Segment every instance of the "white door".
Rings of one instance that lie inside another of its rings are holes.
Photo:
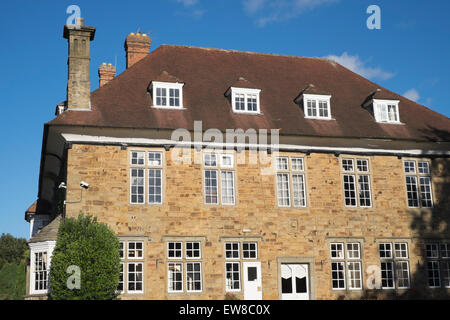
[[[285,264],[281,264],[281,278],[282,300],[309,300],[309,281],[308,264],[293,264],[287,263]]]
[[[262,292],[261,269],[261,262],[243,262],[244,279],[243,283],[244,293],[244,300],[262,300]]]

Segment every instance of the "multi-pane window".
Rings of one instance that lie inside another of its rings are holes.
[[[359,242],[335,242],[330,244],[331,269],[332,287],[335,290],[344,290],[348,285],[348,289],[353,290],[358,290],[362,289],[362,279],[361,250]]]
[[[406,187],[408,203],[408,207],[420,208],[418,207],[430,208],[433,206],[432,187],[431,178],[430,163],[426,161],[406,160],[404,163],[404,167]]]
[[[46,251],[41,251],[43,252],[35,252],[34,255],[34,291],[40,291],[47,290],[48,286],[48,272],[49,274],[47,257],[48,255]]]
[[[182,91],[183,83],[168,83],[152,81],[153,95],[153,99],[154,107],[167,108],[182,108]]]
[[[128,283],[127,292],[130,293],[142,293],[143,291],[143,270],[144,264],[141,262],[129,262],[127,263],[128,273],[127,275],[128,279]]]
[[[450,242],[430,242],[425,244],[425,249],[427,280],[429,288],[439,288],[441,287],[450,288]]]
[[[185,292],[202,292],[202,273],[201,250],[201,241],[171,241],[167,243],[168,273],[168,293]]]
[[[225,287],[226,291],[241,291],[241,274],[242,260],[253,259],[258,259],[258,242],[245,242],[234,241],[232,242],[225,242],[224,246],[225,254]]]
[[[288,207],[292,205],[295,207],[306,207],[306,183],[304,169],[304,158],[298,157],[290,157],[285,156],[281,157],[276,157],[276,161],[275,165],[276,169],[277,202],[279,207]]]
[[[219,204],[219,202],[223,205],[235,205],[235,189],[236,191],[235,182],[234,159],[234,154],[204,153],[203,163],[204,167],[204,200],[206,204]]]
[[[121,261],[121,268],[118,287],[117,286],[117,291],[122,294],[126,293],[130,294],[143,293],[144,291],[144,241],[132,240],[121,240],[119,243],[119,254]]]
[[[395,123],[399,123],[398,102],[396,101],[389,101],[385,100],[387,101],[382,101],[374,102],[374,115],[377,122]]]
[[[408,251],[408,244],[405,242],[384,242],[378,244],[381,272],[381,287],[384,289],[392,289],[396,288],[401,289],[410,288],[409,256]]]
[[[127,251],[128,253],[127,258],[130,259],[143,259],[143,245],[144,245],[142,241],[130,241],[128,242],[127,243],[128,246]]]
[[[355,207],[359,205],[361,207],[371,207],[371,200],[370,174],[369,159],[363,159],[343,158],[342,161],[343,181],[344,197],[345,205],[351,207]]]
[[[117,290],[119,293],[123,293],[124,291],[124,263],[121,262],[120,265],[120,270],[119,281],[118,285]]]
[[[304,95],[303,103],[305,107],[304,109],[306,118],[327,119],[331,119],[330,108],[330,100],[331,96],[308,95]]]
[[[261,90],[257,89],[232,88],[231,89],[231,99],[234,113],[235,112],[260,113],[260,108],[259,95],[260,91]]]
[[[162,168],[163,164],[163,154],[159,151],[131,151],[130,154],[131,162],[131,166],[139,166],[130,168],[130,202],[133,204],[141,204],[145,203],[145,199],[146,197],[145,192],[147,189],[147,200],[149,204],[162,204],[163,170]],[[147,154],[147,162],[145,158]],[[147,186],[145,182],[145,181],[147,181]]]

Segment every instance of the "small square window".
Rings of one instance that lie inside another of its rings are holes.
[[[358,243],[347,243],[347,255],[348,259],[360,259],[360,244]]]
[[[232,154],[222,154],[221,156],[220,154],[221,167],[226,168],[233,168],[234,166],[234,158]]]
[[[243,245],[243,258],[248,259],[256,259],[257,257],[257,243],[255,242],[244,242]]]
[[[407,243],[395,243],[394,245],[395,253],[395,257],[398,258],[408,258],[408,248]]]
[[[390,259],[393,258],[392,251],[392,244],[390,243],[380,243],[379,246],[379,254],[380,258],[386,259]]]
[[[135,242],[130,241],[129,243],[128,241],[128,258],[131,259],[143,259],[143,242]]]
[[[428,162],[420,162],[419,160],[418,165],[418,172],[421,174],[430,174],[429,162],[428,164]]]
[[[357,170],[360,172],[368,172],[369,170],[369,165],[368,160],[364,159],[357,159]]]
[[[204,166],[211,167],[216,167],[217,165],[217,155],[213,153],[205,153],[204,156]]]
[[[277,157],[276,160],[276,166],[277,170],[288,170],[288,158],[286,157]]]
[[[344,247],[343,243],[331,243],[330,246],[330,250],[331,258],[334,259],[344,259]]]
[[[200,259],[201,257],[201,255],[200,242],[187,242],[185,243],[186,249],[186,259]]]
[[[160,167],[162,164],[162,152],[149,152],[148,154],[149,166],[156,166]]]
[[[131,164],[134,165],[144,165],[145,163],[145,152],[141,151],[132,151],[131,154]]]
[[[428,243],[425,245],[426,257],[429,258],[439,258],[439,254],[438,245],[437,243]]]
[[[450,257],[450,243],[441,243],[440,245],[440,249],[441,257],[445,259],[449,259]]]
[[[239,259],[240,256],[239,251],[239,242],[229,242],[225,243],[225,255],[226,259]]]
[[[291,158],[291,165],[292,171],[304,171],[304,165],[303,158]]]
[[[353,172],[354,170],[354,168],[353,159],[342,159],[342,167],[343,171],[348,172]]]
[[[182,242],[168,242],[168,258],[171,259],[181,259],[182,257]]]
[[[415,162],[413,161],[404,161],[404,169],[405,173],[415,173]]]

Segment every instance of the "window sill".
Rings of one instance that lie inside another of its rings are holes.
[[[337,119],[333,118],[317,117],[311,117],[305,116],[305,119],[318,120],[329,120],[334,121]]]
[[[188,109],[183,106],[178,107],[162,106],[151,106],[152,108],[157,109],[175,110],[186,110]]]

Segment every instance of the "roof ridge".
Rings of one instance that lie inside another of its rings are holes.
[[[247,51],[232,49],[213,48],[207,47],[196,46],[184,45],[162,44],[161,43],[160,47],[178,47],[187,48],[198,49],[214,51],[230,52],[235,53],[248,54],[263,55],[272,56],[276,56],[290,58],[309,59],[313,59],[327,61],[335,61],[329,58],[319,57],[297,56],[293,55],[276,54],[272,53],[255,52],[251,51]]]

